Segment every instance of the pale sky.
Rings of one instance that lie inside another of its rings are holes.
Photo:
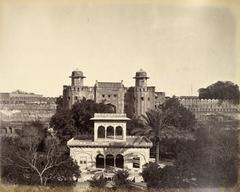
[[[121,3],[113,2],[96,3],[96,1],[23,1],[17,1],[1,0],[0,5],[0,92],[9,92],[19,89],[24,91],[42,94],[46,96],[58,96],[62,94],[62,86],[70,84],[69,76],[72,70],[79,68],[87,78],[83,81],[86,86],[94,86],[95,80],[102,81],[122,81],[126,87],[135,85],[133,77],[140,68],[144,69],[150,78],[148,82],[148,86],[156,86],[156,91],[164,91],[168,95],[197,95],[198,88],[205,87],[219,80],[229,80],[240,85],[238,76],[239,56],[239,49],[237,45],[239,37],[239,17],[231,6],[214,4],[202,3],[198,5],[189,3],[181,4],[145,3],[125,1]]]

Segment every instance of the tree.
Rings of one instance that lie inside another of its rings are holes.
[[[92,179],[88,180],[89,182],[90,187],[95,188],[102,188],[100,189],[105,188],[106,184],[107,184],[107,180],[102,176],[104,175],[102,175],[98,177],[96,176],[92,177]]]
[[[233,130],[227,130],[221,129],[217,126],[218,127],[203,127],[197,130],[196,135],[196,144],[194,149],[197,153],[195,162],[197,162],[195,166],[197,169],[196,174],[197,172],[197,177],[199,185],[222,186],[226,186],[233,185],[237,182],[238,160],[237,154],[238,154],[238,138],[237,130],[231,129]]]
[[[142,116],[143,118],[142,122],[143,126],[140,126],[134,129],[133,129],[132,133],[138,135],[144,135],[153,140],[156,152],[155,155],[156,163],[159,163],[159,159],[160,143],[163,139],[175,138],[179,138],[191,136],[190,132],[195,122],[195,118],[193,114],[183,107],[175,97],[173,97],[157,109],[147,111],[145,115]]]
[[[239,104],[240,96],[239,86],[230,81],[219,81],[215,83],[210,85],[206,88],[201,88],[197,91],[199,91],[199,98],[202,99],[212,99],[229,100],[233,100],[231,101],[235,104]]]
[[[43,138],[39,133],[39,129],[33,126],[28,127],[24,127],[22,132],[20,132],[18,137],[14,138],[2,138],[2,151],[1,156],[2,165],[1,174],[4,181],[6,182],[18,184],[37,185],[54,185],[58,184],[65,185],[71,185],[75,183],[74,178],[78,178],[80,175],[79,168],[76,162],[73,161],[70,157],[63,154],[59,147],[59,143],[57,139],[52,137],[49,135]]]
[[[81,134],[90,135],[93,133],[92,126],[93,128],[93,121],[89,120],[94,116],[94,113],[113,113],[114,111],[112,107],[112,106],[102,103],[96,103],[95,101],[91,100],[87,100],[84,98],[79,102],[78,102],[73,105],[71,110],[67,110],[63,108],[59,107],[55,114],[51,119],[50,124],[51,127],[56,131],[56,135],[60,138],[61,142],[64,143],[74,136]]]
[[[190,131],[195,127],[196,123],[196,119],[194,114],[182,105],[180,103],[178,99],[174,96],[173,97],[166,100],[163,104],[159,106],[161,110],[165,113],[169,113],[168,114],[167,124],[171,125],[175,127],[179,130],[183,130]]]
[[[162,178],[162,174],[160,166],[156,163],[149,162],[151,163],[146,164],[143,169],[142,174],[142,176],[147,185],[148,188],[158,188],[159,186],[159,184]]]
[[[130,181],[128,178],[129,176],[129,174],[127,170],[118,170],[115,174],[113,178],[114,186],[116,188],[120,188],[124,189],[131,188]]]

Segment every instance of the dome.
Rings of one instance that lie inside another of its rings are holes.
[[[136,74],[134,78],[136,79],[137,78],[147,78],[147,79],[150,77],[147,77],[147,73],[142,69],[140,69],[140,70],[136,72]]]
[[[72,72],[72,76],[71,74],[70,78],[80,78],[78,77],[82,78],[85,78],[85,76],[83,76],[83,72],[77,69],[73,71]]]

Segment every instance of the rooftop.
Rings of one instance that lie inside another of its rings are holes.
[[[105,88],[122,88],[123,86],[122,82],[96,82],[96,86],[98,87]]]
[[[126,121],[131,119],[127,118],[125,113],[95,113],[93,118],[90,119],[93,120],[122,120]]]
[[[112,147],[131,148],[148,148],[152,147],[152,142],[147,138],[143,136],[127,136],[126,138],[126,142],[114,140],[110,141],[109,140],[103,141],[95,141],[95,142],[92,140],[81,140],[73,138],[72,139],[68,141],[68,146],[71,147]]]

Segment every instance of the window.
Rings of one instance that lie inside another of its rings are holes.
[[[96,168],[104,168],[104,156],[102,154],[98,154],[96,157]]]
[[[117,94],[114,94],[114,97],[117,97]]]
[[[111,96],[112,95],[108,95],[109,99]]]
[[[9,127],[9,130],[12,135],[13,131],[12,127]]]
[[[114,128],[112,126],[108,126],[107,129],[107,138],[113,138],[114,136]]]
[[[104,93],[103,95],[102,93],[102,97],[105,97]]]
[[[105,138],[105,128],[103,126],[99,126],[98,129],[98,138]]]
[[[144,99],[144,97],[141,97],[142,102]]]
[[[113,167],[114,165],[114,156],[112,154],[108,154],[106,157],[106,167]]]
[[[148,101],[150,101],[150,97],[148,97]]]
[[[120,154],[119,153],[116,157],[115,163],[116,165],[116,167],[121,168],[125,167],[124,166],[124,159],[122,155]]]
[[[138,157],[134,157],[133,160],[133,168],[140,168],[140,158]]]
[[[116,138],[121,139],[123,139],[123,130],[121,126],[117,126],[116,129],[116,134],[115,132]]]

